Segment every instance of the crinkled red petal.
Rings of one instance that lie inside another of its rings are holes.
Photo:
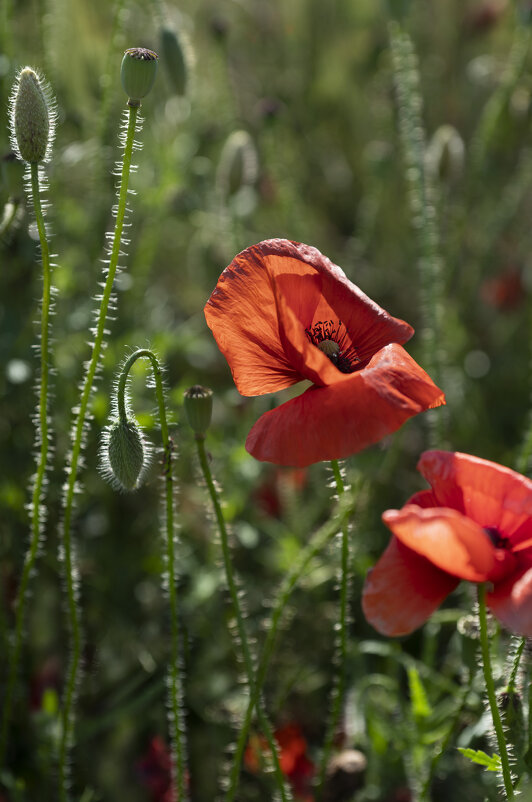
[[[258,395],[282,389],[307,377],[303,359],[293,361],[293,353],[305,351],[309,340],[304,330],[320,320],[339,320],[344,324],[363,361],[367,362],[379,348],[391,342],[403,343],[412,336],[413,330],[408,324],[389,315],[346,278],[344,272],[313,247],[279,239],[262,242],[241,252],[223,272],[205,308],[206,318],[220,349],[228,361],[237,388],[243,395]],[[292,313],[298,325],[281,335],[276,294]],[[290,343],[289,354],[285,351],[282,339],[288,337]]]
[[[250,430],[245,447],[257,459],[283,465],[303,467],[319,461],[346,457],[375,443],[396,430],[409,418],[423,411],[444,403],[443,393],[401,346],[392,343],[379,351],[365,369],[348,375],[341,381],[327,387],[312,387],[296,398],[263,415]]]
[[[473,521],[455,510],[443,507],[425,508],[410,504],[399,510],[389,510],[383,514],[383,520],[393,533],[403,544],[428,560],[438,568],[458,578],[474,582],[498,581],[512,573],[516,567],[516,559],[511,552],[500,548],[495,548],[486,532]]]
[[[532,537],[532,481],[521,475],[501,465],[469,455],[456,452],[431,451],[423,453],[417,467],[431,485],[441,506],[454,508],[473,520],[482,527],[490,527],[496,529],[502,537],[509,538],[512,546]]]
[[[409,634],[422,625],[457,586],[459,580],[438,568],[426,559],[402,544],[397,538],[393,537],[385,551],[373,569],[368,573],[362,595],[362,606],[366,619],[380,633],[387,636],[397,636]]]

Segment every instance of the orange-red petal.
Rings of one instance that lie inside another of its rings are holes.
[[[513,572],[516,566],[516,560],[510,551],[494,547],[489,537],[478,524],[455,510],[443,507],[425,508],[410,504],[399,510],[389,510],[383,514],[383,521],[401,543],[428,560],[438,568],[458,578],[474,582],[498,581]]]
[[[501,465],[469,455],[455,452],[430,451],[423,454],[418,464],[418,468],[431,485],[441,506],[451,507],[463,513],[482,527],[491,527],[497,529],[501,536],[509,539],[512,546],[532,537],[532,481],[521,475]]]
[[[532,567],[527,567],[517,574],[510,577],[505,581],[496,585],[493,591],[488,593],[486,597],[487,603],[495,615],[506,628],[513,632],[526,637],[532,637]]]
[[[409,417],[444,403],[443,393],[400,345],[392,344],[380,350],[363,370],[348,375],[341,381],[326,387],[312,387],[296,398],[263,415],[251,429],[246,442],[246,449],[257,459],[283,465],[303,467],[319,461],[346,457],[363,449],[398,429]]]
[[[366,619],[377,631],[387,636],[397,636],[409,634],[423,624],[458,584],[458,580],[440,569],[393,537],[385,551],[373,569],[368,573],[362,594],[362,606]]]
[[[392,342],[404,343],[412,336],[413,330],[408,324],[389,315],[346,278],[344,272],[313,247],[278,239],[262,242],[241,252],[223,272],[205,308],[206,318],[220,349],[229,363],[236,386],[243,395],[259,395],[287,387],[306,377],[301,371],[301,363],[294,366],[282,343],[275,295],[282,297],[299,325],[290,333],[290,344],[298,352],[305,348],[308,340],[305,330],[319,320],[340,320],[346,328],[363,362],[367,362],[380,347]]]

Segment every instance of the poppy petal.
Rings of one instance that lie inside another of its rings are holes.
[[[295,342],[303,343],[306,329],[318,320],[340,320],[348,330],[362,361],[367,361],[381,347],[392,342],[404,343],[412,336],[413,330],[408,324],[389,315],[346,278],[343,271],[315,248],[281,239],[274,239],[251,246],[236,256],[222,274],[205,308],[206,320],[230,366],[236,386],[243,395],[259,395],[285,388],[305,378],[291,362],[281,343],[273,282],[300,324]]]
[[[492,592],[488,592],[486,598],[487,604],[502,624],[511,631],[523,636],[532,637],[532,567],[526,567],[518,574],[510,577],[504,582],[498,584]]]
[[[296,398],[263,415],[251,429],[246,442],[246,449],[259,460],[297,467],[304,467],[319,461],[346,457],[363,449],[395,431],[411,416],[444,403],[443,393],[400,345],[392,344],[380,350],[363,370],[347,375],[345,379],[327,387],[312,387]]]
[[[516,558],[508,551],[494,547],[485,531],[473,521],[452,509],[440,507],[424,509],[414,505],[408,505],[399,510],[389,510],[383,514],[383,521],[398,539],[406,546],[427,559],[437,567],[458,578],[474,582],[497,581],[515,570]]]
[[[455,452],[431,451],[423,453],[417,468],[432,486],[441,506],[451,507],[463,513],[482,527],[493,527],[514,546],[532,536],[532,481],[524,476],[498,464],[469,455]]]
[[[365,582],[362,598],[362,606],[366,619],[377,631],[386,636],[397,636],[409,634],[422,625],[456,587],[459,581],[454,577],[436,567],[426,559],[402,544],[397,538],[393,537],[385,551],[373,569],[369,572]]]

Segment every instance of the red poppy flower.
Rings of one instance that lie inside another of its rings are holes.
[[[413,330],[408,324],[391,316],[371,300],[317,249],[298,243],[277,239],[260,243],[241,252],[223,272],[205,308],[206,320],[230,366],[237,389],[243,395],[260,395],[281,390],[303,380],[310,381],[313,385],[299,396],[264,414],[251,429],[245,447],[257,459],[283,465],[304,467],[318,461],[346,457],[376,442],[397,429],[411,416],[444,403],[443,393],[400,345],[412,336]]]
[[[382,518],[394,536],[375,568],[368,574],[363,593],[363,608],[367,619],[378,631],[389,636],[407,635],[425,622],[461,579],[477,583],[488,583],[487,603],[495,615],[508,629],[525,636],[532,636],[532,481],[500,465],[465,454],[430,450],[422,455],[417,467],[433,488],[416,493],[401,510],[388,510]]]
[[[315,765],[307,756],[307,742],[298,723],[290,723],[278,729],[274,733],[279,749],[280,769],[289,781],[296,799],[302,802],[312,802],[313,797],[310,793],[310,784],[315,772]],[[263,754],[268,751],[266,739],[262,736],[254,734],[250,738],[244,756],[244,763],[247,769],[256,773],[262,768]]]

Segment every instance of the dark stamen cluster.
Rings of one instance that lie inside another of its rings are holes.
[[[357,363],[361,361],[354,346],[350,342],[345,327],[340,320],[336,322],[331,320],[328,321],[318,321],[311,328],[304,329],[311,343],[318,347],[321,342],[328,340],[337,343],[339,347],[338,353],[334,354],[327,354],[329,358],[340,371],[347,374],[355,371],[357,367]]]
[[[490,539],[495,548],[508,549],[510,545],[509,539],[501,535],[500,531],[495,527],[484,527],[484,530]]]

